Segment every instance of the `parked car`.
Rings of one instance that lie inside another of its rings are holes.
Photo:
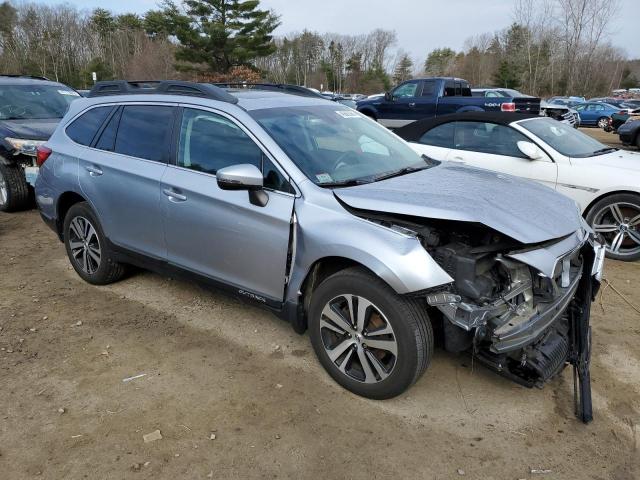
[[[36,148],[49,137],[73,100],[79,97],[78,92],[60,83],[50,81],[43,77],[6,75],[0,75],[0,211],[10,212],[25,209],[33,205],[32,189],[39,170],[36,161]]]
[[[580,211],[594,230],[605,239],[609,258],[627,261],[640,259],[640,155],[605,146],[591,137],[560,122],[539,116],[465,113],[418,122],[397,131],[398,135],[410,142],[416,151],[436,159],[466,164],[538,181],[570,197],[580,205]]]
[[[622,143],[628,145],[634,145],[640,149],[640,119],[630,118],[625,123],[618,127],[617,132]]]
[[[357,110],[374,119],[383,125],[392,128],[399,128],[417,120],[455,112],[474,111],[499,111],[539,113],[540,99],[532,97],[473,97],[468,82],[460,78],[439,77],[435,78],[415,79],[404,82],[383,97],[365,100],[357,102]]]
[[[541,101],[540,110],[540,115],[549,117],[567,124],[575,128],[580,127],[580,116],[576,110],[568,106],[557,104],[551,104],[545,101]]]
[[[429,364],[434,346],[432,321],[442,320],[445,347],[457,351],[473,348],[475,357],[503,374],[528,386],[540,385],[561,371],[567,361],[575,363],[581,376],[584,406],[588,407],[589,306],[600,277],[604,252],[570,199],[536,183],[423,158],[398,137],[356,111],[324,99],[256,89],[223,90],[211,85],[166,81],[149,88],[126,82],[99,82],[88,98],[75,102],[49,141],[38,150],[42,171],[35,188],[43,219],[64,242],[71,264],[81,278],[99,286],[120,279],[129,263],[216,285],[267,308],[291,323],[299,333],[309,328],[312,345],[322,365],[339,384],[363,397],[386,398],[400,394],[418,379]]]
[[[631,118],[636,119],[640,119],[640,108],[628,112],[622,112],[616,113],[611,115],[609,124],[603,129],[608,132],[617,132],[618,128],[627,121]]]
[[[604,128],[608,125],[610,116],[621,111],[620,108],[605,103],[597,102],[588,102],[575,106],[574,109],[579,113],[582,126],[596,126],[600,128]]]

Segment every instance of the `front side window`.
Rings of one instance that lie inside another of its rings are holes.
[[[81,97],[78,93],[67,87],[60,85],[34,85],[0,85],[0,120],[25,119],[60,119],[65,115],[71,102]]]
[[[404,83],[406,84],[401,85],[394,90],[393,95],[394,98],[406,98],[415,97],[418,84],[417,82]]]
[[[230,120],[220,115],[202,110],[185,108],[181,125],[177,164],[182,167],[214,175],[222,168],[240,164],[253,164],[264,173],[264,188],[290,193],[294,192],[290,184],[273,163],[266,157],[258,146],[240,127]]]
[[[174,107],[153,105],[128,105],[123,108],[116,137],[114,151],[124,155],[155,161],[167,162],[171,135],[175,110]]]
[[[529,141],[524,135],[508,126],[484,122],[455,122],[454,149],[486,153],[490,154],[523,158],[527,158],[517,147],[517,141]]]
[[[368,119],[358,112],[333,105],[319,105],[304,107],[285,107],[250,111],[249,113],[264,129],[308,178],[318,185],[332,185],[354,181],[368,182],[377,180],[376,177],[407,168],[423,168],[427,166],[424,160],[405,143],[383,127]]]
[[[437,126],[423,134],[419,141],[422,144],[446,148],[453,148],[453,143],[455,128],[455,123],[453,122],[448,123]]]
[[[74,120],[70,125],[66,127],[66,134],[75,142],[86,146],[90,145],[94,137],[110,113],[113,109],[113,106],[105,106],[93,108],[84,113]]]

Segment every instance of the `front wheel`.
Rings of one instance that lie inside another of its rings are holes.
[[[310,306],[309,318],[311,342],[319,361],[336,382],[356,394],[373,399],[383,399],[395,397],[403,392],[415,382],[429,365],[433,349],[433,336],[432,327],[426,313],[426,304],[396,294],[385,282],[362,268],[349,268],[327,278],[313,293]]]
[[[608,258],[624,261],[632,261],[640,259],[640,195],[622,193],[612,195],[599,201],[592,207],[587,216],[587,221],[594,231],[601,234],[606,244]]]

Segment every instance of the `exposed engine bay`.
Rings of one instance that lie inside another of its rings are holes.
[[[579,243],[556,259],[550,276],[521,260],[528,255],[535,259],[539,251],[558,243],[560,239],[533,245],[524,245],[481,224],[372,214],[367,219],[404,233],[413,232],[435,261],[454,279],[454,283],[415,294],[424,297],[431,309],[430,316],[442,319],[444,349],[454,352],[470,351],[477,360],[498,373],[524,386],[539,387],[558,374],[570,363],[577,367],[579,357],[582,353],[582,368],[588,375],[589,339],[588,315],[593,296],[592,273],[594,262],[601,265],[604,252],[601,248],[597,254],[587,240],[587,231]],[[580,416],[585,422],[591,419],[590,394],[588,400],[588,412]],[[579,341],[579,321],[583,322],[582,348]]]

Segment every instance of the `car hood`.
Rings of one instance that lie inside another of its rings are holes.
[[[621,171],[625,170],[628,175],[630,171],[636,173],[640,173],[640,153],[622,150],[618,150],[618,151],[602,155],[585,158],[572,158],[571,163],[577,166],[581,165],[584,166],[599,166],[612,168]]]
[[[54,131],[61,119],[20,119],[16,120],[1,120],[0,125],[6,132],[6,136],[23,139],[36,140],[48,140]]]
[[[581,219],[574,201],[542,185],[507,175],[469,167],[443,163],[437,167],[373,183],[334,190],[334,194],[347,205],[357,209],[437,219],[480,223],[525,244],[542,242],[563,237],[581,228]]]

